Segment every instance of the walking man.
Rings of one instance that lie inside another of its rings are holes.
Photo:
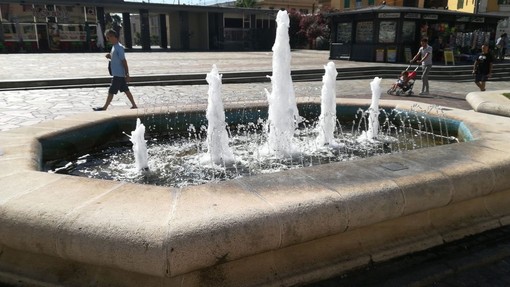
[[[499,60],[503,61],[505,57],[507,45],[507,33],[503,33],[497,40],[496,42],[497,52],[498,52],[497,56],[499,59]]]
[[[433,50],[431,46],[428,45],[428,38],[424,38],[420,40],[421,46],[418,52],[411,61],[411,63],[416,62],[422,64],[422,78],[421,76],[422,83],[422,87],[420,95],[429,95],[429,85],[428,76],[432,66],[432,54]]]
[[[473,73],[475,76],[475,84],[479,87],[480,91],[485,91],[486,81],[491,77],[493,66],[493,62],[494,60],[492,55],[489,51],[489,44],[483,44],[481,48],[482,52],[478,57],[475,62],[473,68]]]
[[[108,96],[104,105],[100,107],[93,108],[94,111],[103,111],[107,109],[111,102],[115,93],[116,95],[118,91],[125,93],[132,105],[131,109],[136,109],[137,106],[127,84],[130,80],[129,75],[129,71],[127,62],[125,56],[124,47],[120,44],[116,30],[110,29],[105,32],[105,37],[112,45],[111,51],[105,57],[110,60],[111,68],[111,74],[113,77],[108,92]]]

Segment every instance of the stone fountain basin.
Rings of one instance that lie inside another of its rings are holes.
[[[89,286],[285,286],[315,281],[334,276],[351,269],[428,248],[490,229],[510,224],[510,118],[448,108],[443,108],[446,117],[460,121],[460,135],[469,130],[472,141],[369,158],[357,161],[336,163],[178,189],[93,179],[40,172],[42,153],[40,139],[95,122],[99,123],[119,117],[136,116],[137,111],[125,110],[83,114],[0,133],[0,146],[5,153],[0,160],[0,282],[15,284]],[[409,101],[383,101],[380,107],[414,111],[418,105],[425,110],[428,105]],[[367,106],[367,100],[338,99],[338,105]],[[240,102],[229,106],[247,106]],[[179,112],[187,108],[175,107]]]

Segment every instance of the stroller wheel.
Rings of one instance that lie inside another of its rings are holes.
[[[387,94],[389,95],[393,95],[391,94],[395,91],[391,88],[387,90]]]

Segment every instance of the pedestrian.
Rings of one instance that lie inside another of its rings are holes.
[[[497,40],[496,42],[496,46],[498,51],[497,56],[499,59],[499,60],[503,61],[505,57],[507,45],[508,45],[507,40],[507,33],[503,33]]]
[[[432,65],[432,55],[433,51],[432,47],[428,45],[428,38],[422,38],[420,42],[421,46],[418,52],[411,61],[411,63],[416,62],[421,63],[422,67],[422,78],[421,76],[422,83],[422,87],[420,95],[429,95],[429,85],[428,76],[430,72]]]
[[[112,79],[111,84],[108,91],[108,96],[104,105],[105,106],[93,108],[94,111],[103,111],[107,109],[111,102],[115,94],[120,91],[125,93],[132,105],[131,109],[136,109],[137,106],[127,84],[130,81],[128,65],[126,60],[125,55],[124,47],[120,44],[116,30],[110,29],[105,32],[105,36],[108,42],[110,42],[112,45],[111,51],[105,56],[110,62]]]
[[[483,44],[481,48],[482,50],[481,54],[476,58],[473,68],[473,73],[475,76],[475,83],[480,89],[480,91],[485,91],[486,81],[491,77],[493,66],[493,57],[489,50],[489,44]]]

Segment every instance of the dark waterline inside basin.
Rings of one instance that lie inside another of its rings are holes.
[[[74,175],[140,183],[179,187],[231,179],[240,177],[342,161],[361,159],[367,157],[469,140],[468,130],[459,138],[462,123],[439,116],[432,117],[416,112],[381,109],[379,117],[381,132],[378,140],[372,143],[365,142],[361,144],[356,140],[367,127],[368,123],[366,112],[368,107],[350,106],[338,106],[337,111],[338,121],[334,139],[342,146],[319,148],[312,141],[317,135],[315,124],[320,114],[320,104],[299,104],[300,114],[304,119],[295,135],[296,141],[302,145],[301,150],[306,151],[291,158],[262,157],[256,149],[265,142],[263,121],[267,118],[267,107],[254,107],[225,110],[231,140],[230,144],[236,156],[236,163],[228,167],[205,165],[200,162],[207,150],[205,143],[207,122],[204,112],[169,113],[138,116],[146,127],[146,137],[149,155],[149,171],[140,172],[135,169],[134,156],[127,136],[134,128],[136,118],[131,117],[121,118],[83,127],[78,130],[68,131],[40,141],[43,147],[43,170]]]

